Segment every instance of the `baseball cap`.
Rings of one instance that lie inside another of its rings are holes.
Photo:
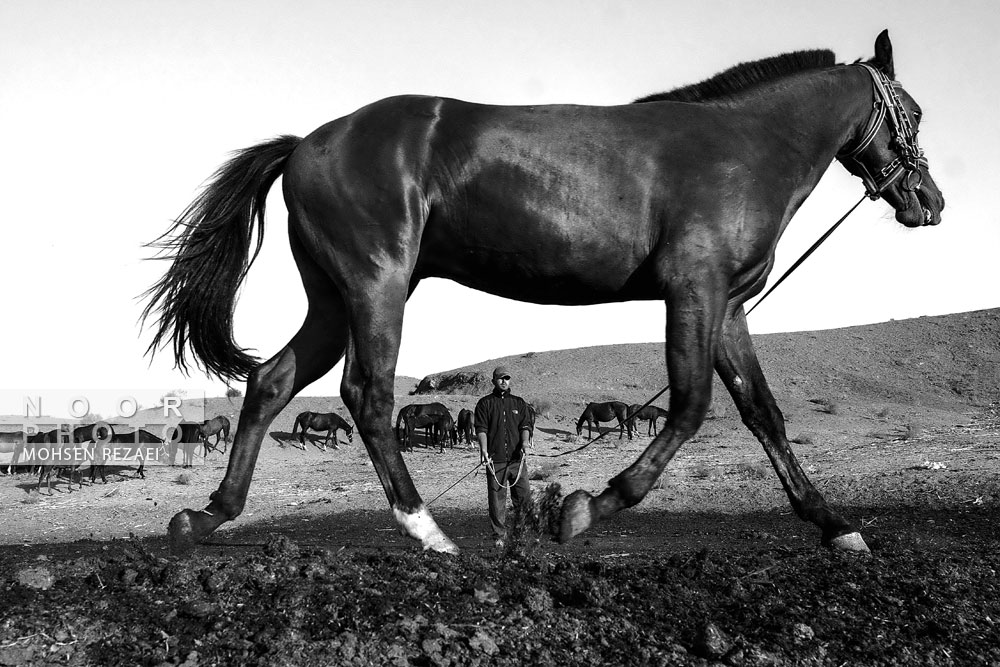
[[[496,380],[505,377],[511,378],[511,374],[508,369],[504,366],[498,366],[493,372],[493,379]]]

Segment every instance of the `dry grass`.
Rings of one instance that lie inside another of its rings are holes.
[[[734,472],[738,476],[750,480],[755,480],[766,479],[769,475],[771,469],[770,466],[763,463],[741,462],[735,466]]]

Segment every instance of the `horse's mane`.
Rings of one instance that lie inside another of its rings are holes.
[[[735,96],[742,92],[766,82],[772,81],[800,71],[830,67],[836,64],[833,52],[826,50],[806,50],[793,52],[736,65],[702,82],[680,87],[670,91],[651,95],[635,100],[635,103],[663,101],[702,102]]]

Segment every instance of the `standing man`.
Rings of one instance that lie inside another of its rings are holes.
[[[515,508],[521,508],[524,503],[530,502],[531,494],[525,458],[525,450],[529,443],[529,413],[527,403],[521,398],[510,393],[511,375],[506,367],[501,366],[494,369],[492,382],[495,387],[490,394],[480,399],[475,410],[475,428],[480,447],[481,462],[487,466],[488,504],[491,526],[498,548],[504,545],[507,488],[511,489],[512,503]]]

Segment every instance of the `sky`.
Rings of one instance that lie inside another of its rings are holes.
[[[170,390],[221,396],[226,386],[197,372],[187,377],[175,369],[169,351],[146,357],[152,333],[139,327],[140,296],[167,268],[146,248],[182,211],[230,152],[287,132],[301,136],[376,99],[403,93],[431,94],[494,104],[615,104],[701,80],[735,64],[794,50],[829,47],[842,63],[870,57],[877,32],[889,28],[898,78],[926,112],[919,139],[947,201],[941,226],[911,230],[896,223],[885,203],[866,201],[825,244],[749,318],[752,333],[823,329],[1000,306],[996,257],[1000,236],[995,198],[1000,137],[997,128],[1000,15],[992,2],[803,2],[542,1],[282,2],[257,0],[180,2],[0,0],[0,127],[4,128],[0,281],[7,319],[0,327],[0,414],[9,413],[5,401],[42,390],[134,397],[145,406]],[[663,341],[665,318],[661,301],[582,307],[538,306],[495,298],[443,280],[425,280],[408,303],[397,374],[417,377],[513,354],[595,345]],[[307,305],[287,243],[286,214],[278,183],[270,192],[264,248],[245,283],[236,312],[236,341],[266,359],[278,351],[298,329]],[[778,247],[774,280],[864,193],[860,182],[835,163],[790,225]],[[338,395],[342,364],[302,395]],[[452,305],[455,318],[443,323],[432,305],[443,300]],[[486,310],[511,323],[502,331],[475,314]]]

